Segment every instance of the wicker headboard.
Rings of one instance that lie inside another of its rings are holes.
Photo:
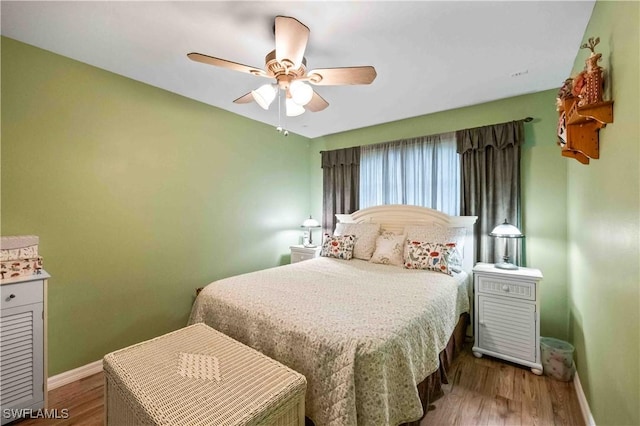
[[[424,207],[405,205],[382,205],[359,210],[351,214],[336,214],[338,221],[344,223],[364,223],[368,222],[379,223],[383,230],[401,234],[406,225],[433,225],[445,227],[463,227],[467,229],[463,253],[463,269],[470,274],[474,263],[474,225],[477,220],[477,216],[451,216],[436,210]]]

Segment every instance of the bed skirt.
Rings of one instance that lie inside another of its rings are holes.
[[[443,395],[442,384],[448,384],[447,375],[452,362],[462,349],[465,339],[467,327],[469,323],[470,317],[468,313],[463,313],[459,318],[459,320],[445,348],[439,355],[440,363],[439,369],[430,375],[417,386],[423,408],[423,417],[415,421],[402,424],[402,426],[419,426],[422,419],[426,415],[429,405]]]

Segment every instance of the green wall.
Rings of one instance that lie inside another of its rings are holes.
[[[322,177],[319,151],[355,146],[452,131],[519,119],[531,116],[535,120],[525,124],[525,143],[522,153],[522,189],[523,231],[526,235],[526,265],[543,270],[541,309],[541,335],[566,339],[568,326],[567,308],[566,187],[567,161],[560,154],[555,137],[557,121],[555,109],[555,97],[558,90],[554,90],[541,92],[389,123],[314,139],[311,151],[311,175],[312,211],[320,218],[322,202]]]
[[[41,251],[50,274],[49,351],[51,375],[95,361],[107,352],[185,325],[194,289],[215,279],[288,262],[288,245],[299,241],[299,220],[310,212],[320,218],[322,182],[319,151],[450,131],[533,116],[536,120],[525,125],[526,139],[522,157],[523,225],[526,238],[526,264],[543,270],[541,334],[570,340],[576,347],[575,358],[581,382],[597,424],[640,424],[640,179],[639,70],[640,43],[640,3],[597,1],[585,38],[600,35],[604,66],[610,72],[607,98],[615,99],[614,122],[601,131],[601,158],[586,166],[561,157],[555,142],[557,116],[554,109],[555,89],[308,140],[298,136],[280,137],[268,126],[2,37],[1,234],[35,234],[41,236]],[[573,73],[582,69],[587,52],[578,50]]]
[[[597,425],[640,425],[640,276],[639,272],[640,198],[640,149],[640,67],[640,3],[598,1],[595,7],[583,41],[599,35],[601,41],[595,50],[603,55],[601,64],[609,73],[605,99],[614,99],[614,122],[600,131],[600,158],[586,166],[570,160],[568,171],[569,310],[570,316],[570,339],[576,347],[576,361],[580,379]],[[590,51],[579,50],[574,65],[574,74],[582,70]]]
[[[289,245],[300,242],[300,221],[309,213],[309,140],[295,135],[283,138],[269,126],[3,37],[1,41],[2,114],[1,235],[38,234],[45,267],[53,277],[49,283],[49,375],[53,375],[100,359],[105,353],[186,325],[195,288],[220,278],[288,262]]]

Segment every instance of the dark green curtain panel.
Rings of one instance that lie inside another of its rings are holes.
[[[521,146],[524,141],[524,129],[523,120],[457,131],[457,151],[461,156],[461,215],[479,216],[475,228],[475,261],[493,263],[499,261],[504,252],[504,242],[488,235],[493,228],[505,220],[521,229],[520,204],[521,192],[520,169]],[[512,261],[520,264],[521,240],[507,240]]]
[[[323,170],[323,214],[322,223],[323,233],[327,233],[331,234],[335,228],[336,222],[335,214],[349,214],[359,209],[359,202],[360,154],[360,147],[352,147],[343,149],[321,152],[322,159],[321,166]]]

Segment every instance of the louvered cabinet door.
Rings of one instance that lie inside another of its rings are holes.
[[[536,341],[535,330],[535,305],[526,303],[515,303],[508,300],[502,300],[480,295],[478,305],[478,322],[479,346],[487,350],[529,361],[534,363],[536,354],[535,345]]]
[[[24,278],[22,282],[18,281],[0,285],[0,405],[0,417],[2,425],[19,418],[19,410],[26,409],[36,410],[45,407],[45,310],[46,280],[37,276]]]
[[[539,313],[540,309],[539,282],[543,279],[540,270],[528,268],[520,268],[516,270],[501,270],[490,264],[479,263],[474,268],[474,331],[475,343],[472,351],[476,357],[487,355],[528,366],[534,374],[542,374],[540,351],[540,328]]]

